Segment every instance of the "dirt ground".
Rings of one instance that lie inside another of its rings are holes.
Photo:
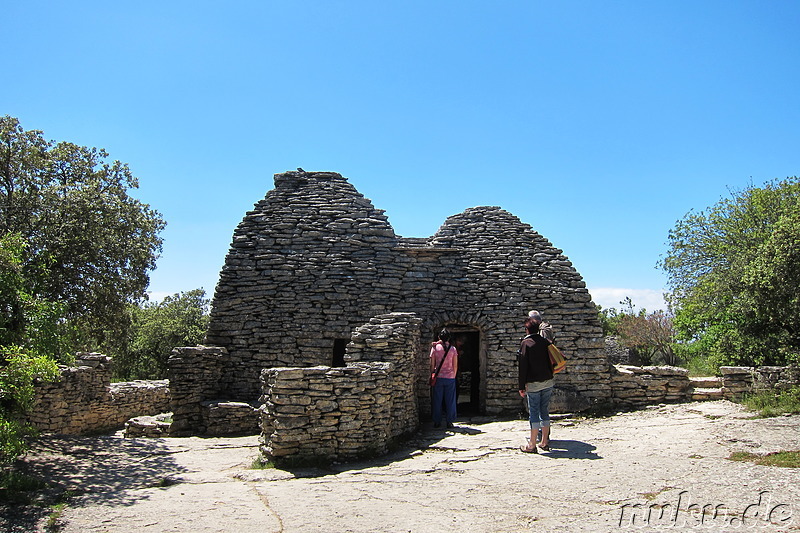
[[[727,459],[733,451],[760,453],[800,449],[800,415],[755,420],[737,404],[720,401],[659,406],[604,418],[564,419],[554,423],[551,452],[534,455],[518,451],[527,433],[527,420],[462,420],[455,431],[426,429],[403,447],[383,459],[318,468],[256,470],[250,467],[258,454],[257,437],[210,438],[125,439],[120,436],[44,439],[25,460],[27,466],[69,497],[57,523],[63,533],[110,532],[422,532],[445,531],[487,532],[656,530],[665,528],[728,531],[800,531],[800,468],[767,467]],[[44,531],[50,509],[31,510],[27,513],[6,511],[5,531]]]

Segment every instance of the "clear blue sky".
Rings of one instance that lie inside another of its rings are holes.
[[[596,303],[614,307],[626,295],[645,307],[654,308],[667,278],[655,265],[666,249],[667,233],[688,210],[707,208],[732,189],[798,174],[800,163],[800,1],[536,1],[178,1],[104,2],[3,2],[1,41],[5,78],[0,87],[0,112],[19,118],[24,128],[43,130],[46,138],[106,148],[113,158],[128,163],[141,185],[133,195],[162,213],[167,222],[163,252],[150,284],[154,296],[202,287],[211,296],[233,232],[246,211],[273,187],[272,174],[297,168],[340,172],[377,207],[385,210],[396,232],[409,238],[433,235],[446,217],[477,205],[498,205],[520,217],[564,251],[584,277]]]

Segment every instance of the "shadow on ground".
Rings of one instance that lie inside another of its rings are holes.
[[[582,441],[570,440],[556,440],[554,439],[550,441],[550,448],[549,452],[541,452],[541,456],[556,459],[562,458],[571,459],[583,459],[594,460],[603,458],[595,452],[596,448],[595,446]]]
[[[294,464],[287,462],[280,463],[277,468],[299,478],[313,478],[339,474],[345,472],[385,466],[415,456],[428,450],[439,449],[442,441],[453,434],[476,436],[486,432],[479,427],[485,423],[495,422],[502,419],[485,417],[467,422],[458,422],[454,428],[432,428],[431,424],[426,424],[412,435],[396,443],[390,452],[381,456],[343,463],[327,464],[323,462],[315,464],[304,463]],[[585,442],[574,440],[557,440],[553,439],[549,452],[541,452],[542,457],[548,457],[554,459],[579,459],[590,460],[603,459],[595,452],[596,446]]]
[[[16,470],[44,482],[47,487],[26,498],[24,493],[19,495],[20,501],[0,506],[0,530],[8,532],[23,532],[39,531],[37,523],[52,513],[54,504],[69,502],[70,506],[95,504],[102,501],[106,505],[129,506],[148,496],[135,490],[150,487],[161,487],[176,483],[185,469],[177,464],[173,456],[182,450],[170,449],[159,440],[128,439],[112,436],[86,437],[47,437],[37,439],[29,455],[19,460],[15,466]],[[71,501],[75,495],[82,498]]]

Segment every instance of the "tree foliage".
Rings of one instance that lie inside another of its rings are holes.
[[[621,303],[621,309],[612,308],[606,309],[599,309],[600,318],[605,335],[614,335],[619,336],[625,346],[634,352],[643,364],[651,364],[657,362],[673,365],[680,363],[680,358],[676,352],[676,335],[671,312],[660,310],[650,313],[644,309],[636,310],[635,306],[630,297],[626,297]]]
[[[162,243],[159,233],[165,225],[159,213],[127,194],[139,185],[126,164],[109,160],[105,150],[80,146],[67,142],[46,141],[41,131],[23,129],[15,117],[0,117],[0,234],[19,233],[27,244],[22,263],[22,277],[29,283],[28,292],[49,301],[63,303],[73,324],[81,326],[88,344],[100,344],[107,335],[118,335],[127,304],[143,297],[149,282],[148,272],[154,268]]]
[[[661,264],[668,276],[676,308],[675,324],[682,337],[690,343],[691,349],[723,364],[783,364],[797,360],[800,349],[800,306],[796,289],[800,281],[800,270],[798,266],[800,238],[800,183],[796,177],[757,187],[750,186],[741,191],[735,191],[704,212],[689,212],[669,233],[669,249]]]
[[[205,297],[205,291],[200,288],[190,291],[169,296],[160,302],[146,302],[140,305],[131,305],[129,309],[131,324],[127,346],[120,350],[114,361],[114,366],[117,379],[162,379],[166,377],[167,369],[167,361],[173,348],[180,346],[193,346],[203,342],[208,326],[208,313],[209,301]]]
[[[0,235],[0,465],[6,465],[26,449],[26,437],[32,432],[21,416],[30,408],[34,393],[34,381],[38,379],[54,379],[58,370],[52,354],[61,354],[64,347],[61,339],[66,335],[61,305],[34,297],[26,292],[26,283],[22,271],[23,240],[19,234]]]
[[[35,354],[46,355],[65,362],[70,362],[72,357],[70,350],[74,335],[69,323],[65,321],[66,307],[63,303],[49,301],[30,293],[23,271],[23,260],[25,243],[20,234],[13,233],[0,236],[0,346],[14,346]]]
[[[673,326],[671,315],[667,311],[659,310],[648,314],[644,312],[638,315],[630,314],[623,315],[618,328],[620,335],[627,346],[637,351],[643,363],[648,364],[653,362],[656,357],[662,362],[671,365],[676,365],[680,361],[675,351],[675,330]]]

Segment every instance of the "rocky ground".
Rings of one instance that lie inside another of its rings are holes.
[[[451,432],[428,429],[389,456],[376,460],[318,468],[255,470],[251,466],[258,453],[257,437],[225,438],[124,439],[119,435],[89,438],[44,439],[24,461],[30,470],[46,477],[53,488],[68,497],[56,525],[64,533],[107,532],[409,532],[450,531],[484,532],[649,530],[666,528],[729,531],[800,531],[800,469],[761,466],[727,459],[734,450],[758,453],[800,449],[800,415],[756,420],[739,405],[724,401],[659,406],[604,418],[564,419],[554,425],[551,452],[534,455],[518,451],[527,433],[527,421],[464,420]],[[45,531],[51,508],[5,508],[5,531]]]

